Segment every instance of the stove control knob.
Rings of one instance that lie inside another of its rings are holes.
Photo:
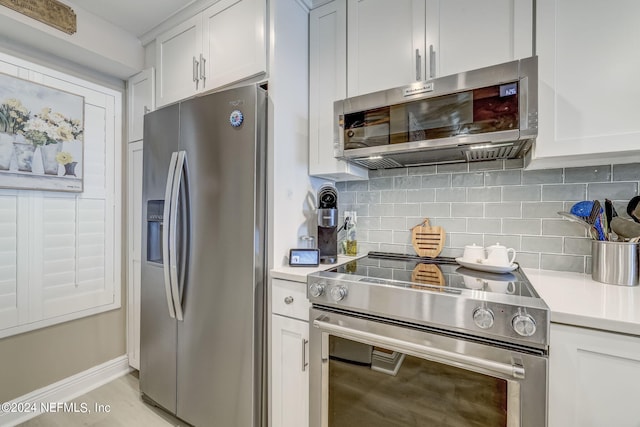
[[[536,323],[532,316],[528,314],[517,314],[512,320],[512,326],[516,333],[522,336],[527,337],[532,336],[536,331]]]
[[[479,307],[473,313],[473,318],[474,322],[479,328],[484,329],[488,329],[492,327],[494,323],[494,314],[491,310],[487,308]]]
[[[325,288],[325,284],[321,283],[314,283],[309,286],[309,293],[312,297],[316,298],[321,296],[324,294]]]
[[[330,291],[331,298],[336,302],[338,302],[342,300],[346,297],[348,292],[346,287],[342,286],[334,286]]]

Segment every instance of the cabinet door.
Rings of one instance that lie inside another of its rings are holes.
[[[637,401],[640,394],[640,337],[636,337],[562,325],[552,324],[550,336],[549,379],[549,427],[579,426],[584,427],[617,426],[616,427],[637,426],[640,419],[640,406]]]
[[[200,14],[157,37],[156,42],[157,83],[156,94],[156,100],[159,107],[191,96],[201,90],[199,63],[202,50],[202,19]]]
[[[452,74],[531,56],[533,52],[533,0],[495,0],[479,2],[475,0],[427,0],[426,15],[427,51],[433,52],[428,61],[429,75],[433,77]]]
[[[348,81],[347,88],[349,97],[404,85],[425,79],[425,0],[348,0]]]
[[[143,140],[128,145],[128,154],[127,158],[128,166],[127,182],[128,200],[127,222],[128,226],[128,269],[127,292],[127,352],[130,366],[139,369],[140,340],[140,295],[141,273],[142,199]]]
[[[637,142],[640,138],[640,87],[637,83],[637,77],[640,73],[640,56],[636,54],[640,31],[637,18],[640,14],[640,2],[625,0],[590,3],[588,8],[580,0],[537,0],[537,53],[539,57],[539,130],[533,160],[541,166],[599,165],[607,163],[637,161],[639,157]],[[545,160],[556,158],[559,162],[544,164]]]
[[[203,13],[204,33],[204,56],[206,73],[202,76],[202,85],[205,90],[226,85],[266,72],[265,15],[265,0],[220,0]]]
[[[143,119],[145,114],[154,110],[155,102],[155,73],[153,67],[142,71],[128,80],[127,94],[128,100],[128,106],[127,125],[128,131],[127,140],[131,142],[143,139]]]
[[[346,0],[337,0],[310,11],[310,64],[309,147],[309,174],[338,181],[368,178],[368,170],[334,158],[334,115],[333,102],[346,97],[347,50]]]
[[[272,315],[272,374],[271,397],[272,426],[283,427],[304,427],[309,425],[308,414],[309,385],[308,380],[308,354],[307,356],[309,334],[308,323],[277,315]]]

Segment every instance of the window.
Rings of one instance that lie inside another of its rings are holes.
[[[84,192],[77,193],[0,189],[0,338],[121,307],[121,167],[122,161],[121,138],[121,93],[113,90],[0,53],[0,72],[80,95],[85,97]]]

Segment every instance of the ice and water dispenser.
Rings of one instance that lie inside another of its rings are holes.
[[[164,200],[150,200],[147,204],[147,216],[146,220],[147,232],[147,261],[162,264],[163,254],[163,227]]]

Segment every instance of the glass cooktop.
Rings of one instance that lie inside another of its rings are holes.
[[[472,290],[533,298],[540,298],[520,268],[508,273],[491,273],[475,270],[460,266],[453,258],[440,257],[436,258],[423,258],[411,255],[375,252],[371,252],[366,256],[343,264],[325,271],[354,276],[348,279],[366,282],[428,290],[435,290],[451,293],[461,293],[465,290]]]

